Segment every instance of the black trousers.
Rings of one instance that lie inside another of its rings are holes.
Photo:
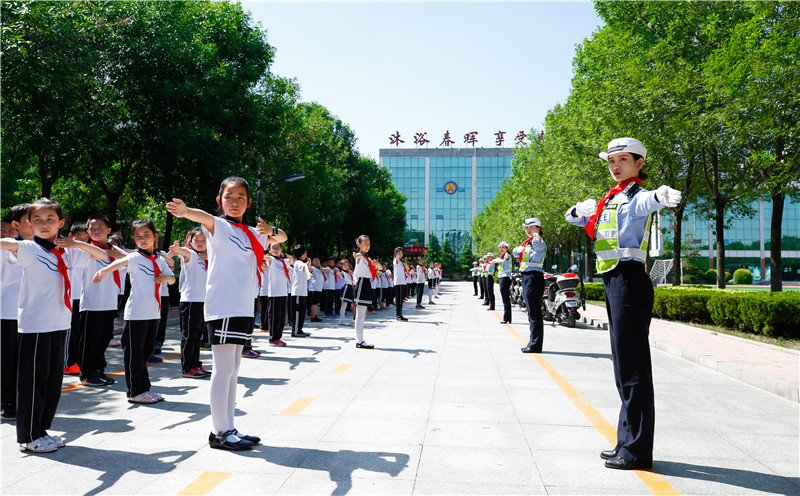
[[[424,292],[424,288],[425,284],[423,283],[417,283],[416,288],[417,305],[421,305]]]
[[[295,335],[302,331],[306,315],[306,304],[307,296],[297,296],[293,295],[290,300],[290,311],[293,316],[292,335]]]
[[[148,360],[152,354],[156,340],[156,335],[158,331],[159,319],[152,320],[125,320],[123,328],[122,341],[127,397],[133,397],[150,390],[151,384],[149,379]]]
[[[395,286],[395,303],[396,317],[402,317],[402,305],[403,307],[405,293],[406,293],[404,284]]]
[[[106,365],[104,354],[113,335],[114,325],[114,319],[116,315],[116,310],[107,310],[103,311],[86,311],[80,312],[83,344],[80,355],[79,364],[82,378],[97,372],[103,372]]]
[[[334,306],[334,314],[338,314],[346,310],[344,307],[342,300],[345,292],[345,286],[344,286],[336,291]]]
[[[478,279],[479,298],[481,299],[485,299],[485,279],[483,276],[479,276]]]
[[[486,300],[489,305],[489,310],[495,310],[495,303],[494,280],[494,276],[486,276],[486,296],[487,294]]]
[[[654,439],[655,414],[653,377],[649,342],[648,338],[654,300],[654,293],[651,280],[645,271],[642,263],[634,261],[621,262],[612,270],[603,274],[612,358],[616,386],[622,403],[618,422],[617,437],[618,456],[645,466],[651,465]]]
[[[333,310],[335,295],[335,289],[323,289],[323,302],[324,300],[323,308],[323,312],[327,315],[333,315]]]
[[[80,309],[80,299],[74,299],[72,302],[73,313],[72,311],[71,326],[67,336],[66,347],[66,355],[64,369],[79,362],[80,351],[82,346],[82,337],[79,307]]]
[[[473,276],[472,279],[474,291],[474,295],[478,296],[478,279],[480,279],[476,276]]]
[[[542,271],[529,271],[523,273],[522,279],[523,295],[526,306],[528,316],[530,331],[530,338],[527,346],[531,348],[536,352],[542,352],[544,328],[542,310],[542,298],[544,291],[544,279]]]
[[[511,277],[502,277],[498,280],[500,293],[504,308],[503,315],[503,321],[511,323],[512,308],[510,299],[510,295]]]
[[[293,329],[294,323],[294,314],[292,304],[293,299],[291,293],[289,293],[286,300],[286,305],[285,312],[287,319],[288,326]]]
[[[277,297],[268,297],[267,302],[267,307],[269,327],[271,336],[270,341],[275,341],[281,339],[286,317],[286,312],[287,296],[281,296]]]
[[[263,295],[258,297],[257,301],[260,303],[260,314],[261,320],[260,329],[264,331],[269,330],[268,304],[269,297]]]
[[[179,302],[181,337],[181,362],[182,372],[188,372],[192,369],[201,366],[200,355],[200,348],[202,337],[206,330],[204,315],[204,302]]]
[[[19,351],[18,342],[18,320],[4,319],[0,323],[0,402],[5,411],[15,411],[17,398],[17,378],[18,356]]]
[[[161,304],[160,314],[160,318],[157,331],[156,340],[160,347],[164,343],[166,335],[166,330],[168,315],[170,308],[170,303],[169,296],[161,296],[160,300]]]
[[[61,394],[63,374],[63,363],[67,330],[38,333],[18,333],[19,347],[19,359],[17,373],[17,408],[16,431],[18,443],[27,443],[46,435],[55,415]],[[116,312],[112,310],[112,316]]]

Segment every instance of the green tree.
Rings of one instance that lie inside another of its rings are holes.
[[[458,266],[456,260],[456,258],[449,240],[446,238],[442,246],[439,263],[440,261],[442,265],[442,271],[450,277],[458,272]]]
[[[472,252],[471,243],[465,243],[459,255],[458,260],[458,272],[465,278],[470,277],[470,271],[473,266],[472,264],[475,259],[474,255]]]

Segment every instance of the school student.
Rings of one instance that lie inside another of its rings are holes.
[[[394,268],[393,280],[395,289],[395,300],[396,320],[401,321],[408,321],[408,319],[403,316],[402,308],[405,296],[406,274],[404,264],[402,260],[403,256],[403,249],[401,246],[397,246],[394,250],[393,268]]]
[[[292,331],[291,336],[302,338],[310,336],[310,334],[303,331],[303,327],[306,315],[306,301],[308,297],[308,282],[311,277],[311,270],[307,258],[307,251],[303,245],[298,244],[294,246],[293,253],[293,259],[290,259],[290,263],[292,276],[291,299],[290,312],[293,313]]]
[[[355,268],[353,272],[354,282],[355,325],[356,335],[356,347],[363,349],[373,349],[374,345],[365,343],[363,335],[367,306],[371,304],[372,300],[372,292],[371,281],[376,278],[376,268],[374,264],[367,255],[370,249],[370,238],[366,235],[360,235],[355,242],[356,246],[353,253],[353,257],[355,260]]]
[[[334,269],[335,273],[336,285],[334,301],[334,316],[339,318],[344,309],[342,303],[342,295],[343,297],[345,283],[342,268],[343,261],[341,260],[336,262]]]
[[[329,256],[325,261],[324,265],[321,269],[323,276],[322,304],[324,313],[326,318],[332,318],[334,313],[333,311],[335,295],[336,275],[333,268],[335,257]]]
[[[282,243],[288,238],[279,228],[268,226],[261,218],[256,229],[242,223],[243,216],[252,203],[249,185],[245,179],[231,176],[222,181],[216,201],[224,215],[217,217],[198,209],[188,208],[182,200],[175,199],[167,204],[167,210],[177,217],[200,223],[207,242],[208,268],[204,314],[212,347],[213,367],[210,386],[210,406],[213,430],[209,436],[209,447],[216,449],[242,450],[251,448],[261,438],[239,434],[234,425],[234,417],[237,381],[243,346],[250,342],[254,326],[253,304],[257,291],[266,243]]]
[[[74,267],[69,273],[73,301],[72,306],[73,309],[70,329],[67,339],[64,374],[73,375],[80,375],[80,368],[78,362],[82,343],[81,338],[82,336],[80,322],[80,296],[82,292],[82,286],[84,278],[83,273],[83,267]],[[90,240],[87,230],[86,223],[80,222],[78,223],[73,223],[70,228],[69,237],[87,244]]]
[[[268,288],[267,307],[267,317],[270,334],[270,346],[285,347],[286,343],[282,339],[286,316],[286,308],[288,296],[288,286],[290,282],[289,263],[282,255],[282,244],[273,242],[270,246],[264,261],[268,268],[263,276]]]
[[[127,266],[131,284],[131,290],[125,306],[122,339],[127,397],[130,403],[152,404],[165,399],[160,394],[150,391],[151,385],[148,370],[148,359],[152,355],[161,316],[161,284],[174,284],[175,277],[165,260],[155,252],[157,232],[152,219],[137,219],[132,224],[132,232],[134,241],[138,249],[98,271],[93,277],[92,282],[98,285],[108,274]]]
[[[181,360],[182,376],[190,378],[205,378],[211,375],[203,366],[200,360],[200,352],[202,337],[205,333],[204,305],[206,293],[208,262],[206,251],[206,239],[200,227],[195,227],[186,234],[186,245],[182,248],[177,241],[169,248],[168,256],[173,257],[179,257],[181,263],[179,283],[180,301],[179,305],[181,337]]]
[[[9,420],[16,418],[18,349],[18,303],[23,272],[22,268],[16,261],[16,257],[9,251],[1,251],[0,256],[0,348],[1,357],[0,370],[2,389],[0,396],[2,407],[2,418]],[[2,220],[2,238],[12,238],[17,241],[33,239],[33,230],[27,221],[30,204],[24,203],[12,207],[7,215]]]
[[[415,308],[420,309],[424,309],[425,307],[421,305],[424,292],[424,283],[426,276],[426,272],[424,267],[422,264],[422,257],[418,257],[418,262],[416,268],[416,295],[417,299]]]
[[[106,259],[105,250],[68,238],[59,237],[59,231],[65,223],[61,206],[56,202],[43,197],[29,206],[27,221],[32,228],[33,240],[0,239],[0,249],[16,254],[15,260],[22,268],[18,305],[18,334],[17,405],[16,434],[20,449],[40,453],[51,452],[64,445],[64,440],[58,436],[51,436],[46,432],[51,426],[61,394],[66,337],[71,321],[72,306],[71,287],[68,272],[70,268],[87,265],[90,259]]]
[[[345,326],[350,325],[349,322],[345,322],[344,319],[346,311],[349,308],[354,319],[355,317],[355,308],[353,286],[354,288],[354,280],[352,272],[350,269],[350,264],[348,260],[341,260],[342,272],[342,276],[344,284],[341,298],[342,302],[342,307],[339,318],[339,326]]]
[[[323,272],[320,264],[320,260],[318,257],[314,257],[311,261],[312,276],[308,284],[309,299],[308,302],[311,317],[310,322],[322,322],[322,319],[318,317],[318,313],[322,298],[324,281],[326,277]]]
[[[128,254],[107,243],[111,230],[107,217],[102,214],[95,214],[90,216],[87,222],[87,229],[90,239],[90,244],[106,250],[107,257],[101,260],[93,259],[85,269],[80,301],[82,344],[79,361],[81,385],[96,387],[114,384],[116,381],[105,374],[106,361],[105,352],[113,336],[115,319],[119,302],[120,291],[125,289],[123,278],[118,270],[99,284],[93,284],[92,279],[95,273],[112,263],[118,258],[124,258]]]
[[[653,285],[644,268],[652,213],[666,207],[676,207],[681,201],[682,192],[663,185],[653,192],[640,187],[647,176],[642,170],[647,151],[640,141],[632,138],[619,138],[609,142],[607,151],[598,155],[606,162],[613,180],[618,183],[598,203],[593,198],[583,201],[570,208],[565,215],[567,222],[585,228],[587,233],[595,242],[597,271],[603,278],[615,380],[622,405],[620,411],[617,430],[617,443],[614,449],[600,452],[607,468],[627,470],[652,468],[655,409],[652,367],[648,337],[654,299]]]
[[[156,340],[153,354],[156,355],[160,354],[166,338],[166,329],[168,320],[170,305],[170,298],[168,284],[161,284],[160,303],[161,303],[160,318],[156,335]],[[174,270],[174,260],[165,251],[158,249],[158,236],[156,236],[155,250],[155,254],[163,258],[171,270]],[[156,357],[158,362],[162,361],[161,357]],[[153,361],[151,356],[151,361]]]

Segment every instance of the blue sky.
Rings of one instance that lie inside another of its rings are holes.
[[[494,132],[506,131],[504,146],[513,146],[516,133],[541,127],[547,111],[567,98],[571,84],[574,49],[602,24],[590,2],[473,3],[371,2],[358,3],[242,2],[243,7],[267,30],[269,43],[277,49],[272,71],[282,76],[296,78],[301,88],[301,100],[321,103],[356,132],[360,153],[377,159],[379,148],[391,148],[389,137],[399,131],[403,147],[414,148],[414,134],[425,132],[431,148],[439,145],[448,129],[455,147],[465,147],[463,135],[477,130],[477,146],[496,147]]]

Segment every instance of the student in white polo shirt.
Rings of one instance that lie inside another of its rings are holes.
[[[406,284],[406,273],[404,264],[402,260],[403,256],[403,248],[399,246],[394,249],[393,269],[393,280],[395,291],[395,301],[396,319],[399,321],[407,321],[408,319],[403,316],[402,308],[406,292],[405,286]]]
[[[292,333],[292,337],[307,337],[311,334],[303,332],[303,327],[306,315],[308,291],[308,283],[311,276],[311,270],[307,258],[307,251],[303,245],[297,244],[293,250],[293,257],[289,260],[291,268],[292,279],[290,313],[293,312]]]
[[[157,238],[157,232],[152,219],[139,219],[132,223],[133,238],[138,249],[98,271],[93,277],[93,284],[100,283],[106,275],[127,266],[131,284],[131,291],[125,306],[122,340],[127,396],[130,403],[152,404],[164,399],[161,395],[150,391],[150,383],[147,362],[152,354],[161,317],[161,284],[174,284],[175,277],[165,260],[155,252],[155,242]]]
[[[18,319],[19,359],[17,373],[17,415],[16,434],[20,449],[40,453],[53,451],[64,445],[63,438],[47,435],[55,414],[61,393],[66,336],[71,323],[72,306],[71,287],[68,272],[71,268],[87,265],[91,259],[104,259],[108,256],[104,250],[72,239],[59,237],[59,231],[65,223],[61,206],[56,202],[43,197],[28,208],[28,221],[32,229],[33,240],[0,239],[0,248],[16,254],[16,262],[23,268],[18,303]]]
[[[270,334],[270,346],[285,347],[286,343],[281,340],[285,323],[288,294],[288,286],[291,280],[289,263],[282,253],[282,247],[280,243],[272,243],[263,262],[269,267],[265,272],[265,279],[268,293],[267,304],[267,317]]]

